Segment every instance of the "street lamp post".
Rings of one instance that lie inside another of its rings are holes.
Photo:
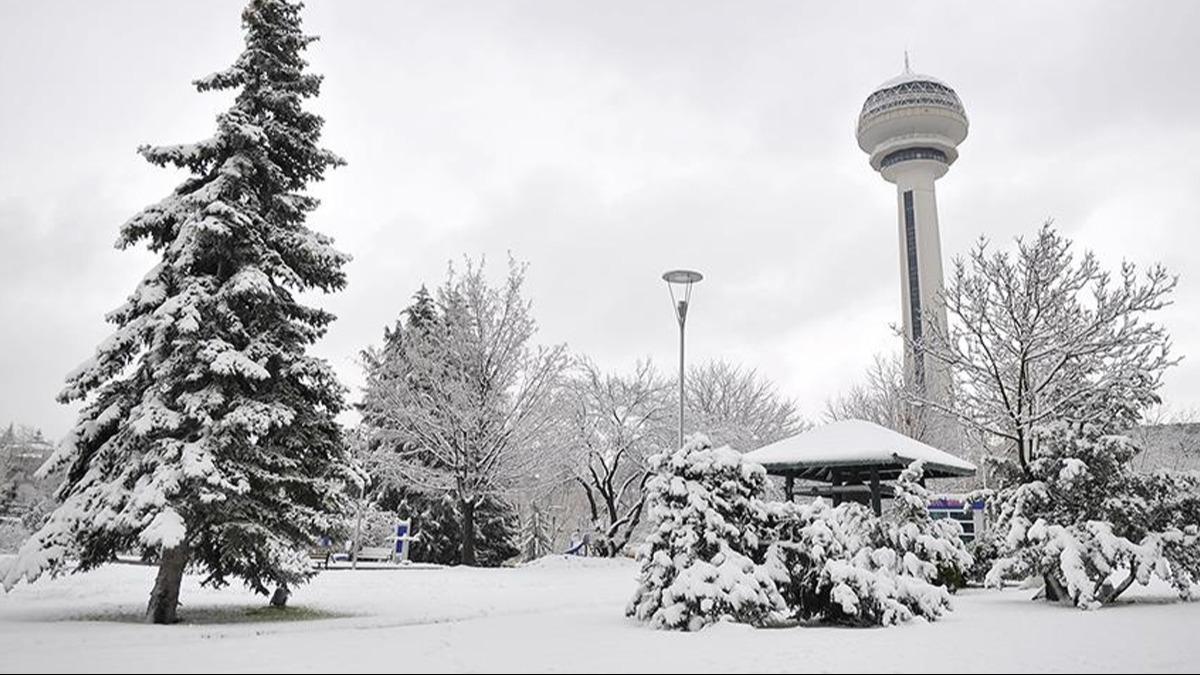
[[[667,282],[680,330],[679,337],[679,427],[678,431],[679,447],[683,447],[684,439],[685,381],[685,327],[692,286],[704,278],[699,272],[688,270],[671,270],[662,275],[663,280]]]

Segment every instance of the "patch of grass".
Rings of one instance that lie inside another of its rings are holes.
[[[180,621],[178,625],[219,625],[311,621],[344,618],[352,615],[297,605],[280,609],[268,606],[256,605],[251,606],[239,605],[228,606],[181,607],[178,613]],[[84,621],[146,624],[144,611],[120,610],[109,613],[92,614],[81,616],[77,620]]]

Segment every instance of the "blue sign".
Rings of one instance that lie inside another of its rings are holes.
[[[395,530],[395,553],[402,559],[409,539],[410,523],[406,521],[396,523]]]

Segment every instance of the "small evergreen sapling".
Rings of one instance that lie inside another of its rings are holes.
[[[625,613],[657,628],[694,631],[722,619],[758,625],[773,623],[785,617],[787,608],[764,561],[771,534],[768,508],[761,498],[767,484],[763,467],[744,461],[739,453],[727,447],[714,448],[705,436],[696,433],[679,449],[651,457],[652,476],[647,485],[651,533],[639,552],[639,587]]]
[[[905,469],[894,484],[893,514],[886,526],[887,539],[891,547],[901,554],[901,564],[905,573],[954,590],[962,586],[975,561],[962,540],[962,526],[952,518],[933,519],[928,511],[932,493],[920,483],[924,472],[922,463],[916,460]]]
[[[524,561],[532,561],[552,553],[551,526],[548,517],[539,505],[535,503],[530,505],[530,512],[522,525],[521,536],[521,553]]]

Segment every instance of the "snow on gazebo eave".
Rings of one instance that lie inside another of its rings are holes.
[[[878,468],[898,471],[912,461],[923,460],[927,477],[970,476],[976,474],[976,466],[970,462],[884,427],[862,420],[840,420],[776,442],[746,454],[745,459],[762,465],[770,474],[782,474],[790,470],[844,467]]]

